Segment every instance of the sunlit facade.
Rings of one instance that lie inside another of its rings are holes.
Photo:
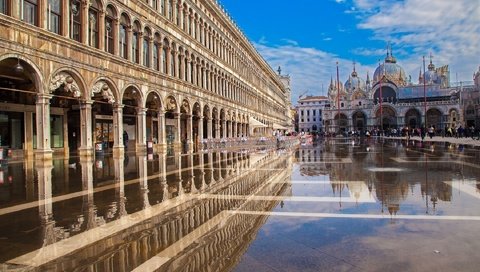
[[[69,0],[0,0],[0,97],[4,104],[0,110],[1,145],[10,147],[17,155],[36,155],[48,158],[55,152],[66,154],[77,152],[91,156],[96,148],[107,149],[117,154],[123,153],[125,148],[143,151],[151,141],[156,151],[164,151],[169,146],[177,149],[184,144],[190,151],[199,149],[204,140],[234,139],[254,135],[271,135],[275,128],[287,125],[289,91],[218,3],[212,0],[89,1]]]
[[[352,72],[344,84],[332,79],[328,92],[330,102],[323,115],[325,131],[329,133],[343,133],[349,131],[383,130],[400,129],[406,127],[414,129],[425,125],[428,127],[433,126],[438,132],[443,131],[447,128],[456,128],[472,124],[466,122],[461,100],[463,100],[462,93],[473,91],[474,86],[468,83],[461,86],[457,84],[451,84],[448,65],[436,68],[431,58],[427,60],[425,72],[420,71],[417,84],[412,82],[411,76],[407,77],[405,72],[389,49],[385,61],[376,68],[371,81],[368,73],[365,81],[358,75],[354,67]]]

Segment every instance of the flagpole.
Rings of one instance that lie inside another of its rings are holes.
[[[336,63],[337,81],[336,86],[337,84],[337,124],[338,128],[336,129],[340,130],[340,114],[339,116],[340,110],[340,88],[339,77],[339,73],[338,60]]]
[[[427,127],[427,114],[426,97],[426,86],[425,69],[425,56],[423,56],[423,77],[424,101],[424,116],[425,114],[424,121],[425,121],[424,126],[425,130]]]
[[[382,102],[383,98],[382,89],[382,82],[384,75],[384,71],[382,71],[382,72],[379,83],[379,89],[380,93],[379,97],[380,109],[380,134],[383,129],[383,111]],[[380,67],[380,61],[379,63],[379,69]],[[384,66],[383,68],[385,68]]]

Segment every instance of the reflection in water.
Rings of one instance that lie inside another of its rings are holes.
[[[170,254],[161,267],[175,267],[178,263],[189,262],[187,269],[195,272],[206,267],[223,270],[233,265],[239,250],[244,250],[252,238],[250,233],[262,225],[263,217],[250,218],[244,225],[246,215],[238,215],[228,212],[238,209],[248,209],[271,210],[277,202],[256,203],[252,207],[247,199],[229,198],[235,195],[249,195],[255,193],[282,195],[287,187],[282,182],[269,185],[265,181],[278,177],[287,182],[292,167],[287,165],[289,155],[277,156],[272,152],[255,155],[255,161],[250,161],[251,153],[222,152],[178,155],[169,157],[161,155],[150,158],[144,156],[119,158],[101,157],[94,160],[74,161],[76,174],[67,183],[82,185],[68,185],[57,191],[57,196],[52,193],[56,181],[52,176],[66,176],[71,164],[64,168],[42,165],[35,166],[38,189],[38,221],[34,220],[41,228],[34,236],[43,237],[41,243],[29,242],[30,246],[18,250],[13,254],[6,254],[2,260],[12,265],[25,265],[37,267],[41,270],[101,269],[120,271],[130,271],[149,261],[159,253],[167,254],[170,247],[180,243],[190,250],[195,249],[192,253],[179,256]],[[37,205],[32,203],[32,209],[20,209],[15,215],[26,219]],[[8,238],[10,243],[20,242],[21,227],[16,235],[11,232]],[[212,254],[212,249],[222,250],[224,255]],[[4,209],[4,218],[14,215]],[[271,168],[280,170],[272,175]],[[222,218],[215,225],[215,218]],[[198,239],[186,239],[196,235]],[[1,233],[7,233],[3,227]]]
[[[142,271],[152,270],[221,271],[231,270],[239,263],[250,245],[256,241],[258,232],[275,212],[287,212],[292,216],[308,213],[327,214],[362,214],[398,216],[402,214],[411,215],[441,215],[462,211],[464,204],[454,192],[466,193],[469,197],[479,199],[478,151],[465,148],[461,150],[432,144],[408,144],[402,141],[378,141],[371,139],[353,141],[329,141],[317,146],[303,147],[292,152],[284,150],[256,152],[216,152],[188,154],[135,156],[114,158],[108,156],[85,159],[55,160],[49,164],[26,162],[11,162],[1,167],[5,177],[12,177],[10,182],[0,183],[0,261],[11,268],[27,266],[41,270],[63,271],[67,270]]]

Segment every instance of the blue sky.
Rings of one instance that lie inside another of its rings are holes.
[[[296,102],[299,94],[306,92],[311,95],[326,95],[331,76],[336,76],[336,62],[339,61],[340,79],[343,83],[351,72],[354,60],[360,76],[365,80],[367,71],[371,77],[379,61],[385,58],[387,42],[392,43],[393,53],[399,63],[416,84],[418,75],[422,65],[422,56],[433,55],[433,62],[437,67],[449,64],[451,81],[471,81],[473,73],[478,70],[480,63],[480,0],[305,0],[218,0],[268,63],[276,70],[278,66],[282,66],[282,73],[291,75],[292,102]]]

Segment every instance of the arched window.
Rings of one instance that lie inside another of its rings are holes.
[[[153,68],[158,71],[160,71],[160,57],[161,43],[158,35],[155,35],[155,38],[153,46]]]
[[[116,16],[115,12],[112,8],[111,6],[108,6],[106,10],[105,23],[105,51],[110,53],[113,54],[114,52],[114,19]]]
[[[150,37],[151,33],[149,29],[147,28],[145,28],[143,39],[143,65],[147,67],[150,67]]]
[[[62,0],[50,0],[48,1],[47,12],[48,16],[47,17],[47,26],[48,30],[52,32],[57,34],[61,34],[61,9],[62,11],[61,4]]]
[[[21,19],[25,22],[33,25],[38,26],[38,0],[22,0],[20,1],[21,7],[20,5],[22,17]]]
[[[183,15],[182,14],[182,10],[181,5],[177,5],[177,10],[176,25],[180,27],[181,25],[181,19]]]
[[[163,15],[165,15],[165,1],[167,0],[160,0],[160,13]]]
[[[187,57],[184,60],[184,78],[182,78],[186,81],[190,80],[188,78],[189,65],[189,61]],[[184,54],[187,56],[188,56],[188,53]]]
[[[180,54],[178,54],[178,61],[177,59],[178,63],[177,61],[178,65],[177,64],[178,68],[176,72],[177,77],[180,78],[181,78],[182,74],[181,76],[181,69],[182,59],[182,55]]]
[[[169,71],[171,76],[175,76],[175,51],[173,50],[171,50],[170,55],[171,53],[170,62],[170,71]]]
[[[173,0],[169,0],[168,7],[168,16],[167,18],[171,20],[173,19]]]
[[[81,33],[82,29],[81,22],[81,6],[80,1],[76,0],[71,0],[70,3],[70,38],[76,41],[80,42],[81,40]]]
[[[140,36],[138,22],[135,22],[133,26],[132,39],[131,47],[132,51],[132,62],[137,63],[141,62],[140,61],[139,50],[139,44],[141,41],[139,40]]]
[[[122,58],[127,59],[128,59],[128,35],[129,21],[125,14],[122,14],[120,22],[119,41],[119,53]]]
[[[98,35],[99,35],[98,29],[99,21],[99,6],[97,2],[98,1],[91,1],[91,4],[89,8],[88,21],[89,21],[88,25],[89,35],[89,45],[96,48],[99,48],[99,39]]]
[[[168,53],[167,55],[168,46],[166,43],[162,49],[162,72],[166,74],[168,72],[167,67],[168,69],[167,64],[167,59]]]
[[[7,15],[9,15],[9,0],[0,0],[0,13]]]

